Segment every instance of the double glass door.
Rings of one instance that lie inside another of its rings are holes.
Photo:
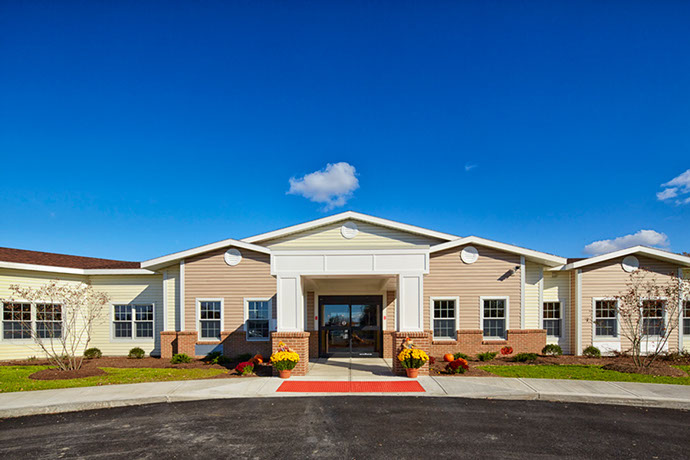
[[[382,300],[381,296],[324,296],[319,298],[319,343],[321,356],[380,356],[381,350],[381,310]]]

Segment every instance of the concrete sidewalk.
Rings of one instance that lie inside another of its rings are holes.
[[[359,395],[433,397],[455,397],[481,399],[536,400],[641,406],[690,410],[690,386],[617,382],[479,377],[421,377],[417,380],[425,389],[426,393],[275,393],[283,380],[276,378],[246,378],[199,380],[147,383],[19,392],[0,394],[0,418],[39,414],[55,413],[155,403],[215,399],[273,397],[334,396]]]

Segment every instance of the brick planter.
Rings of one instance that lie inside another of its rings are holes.
[[[283,342],[290,348],[299,354],[300,360],[296,367],[292,371],[292,375],[298,376],[302,376],[306,375],[308,371],[309,353],[309,342],[310,332],[273,332],[271,335],[271,341],[272,353],[277,351],[279,342]],[[278,372],[274,369],[272,374],[277,376]]]
[[[431,350],[431,331],[425,331],[423,332],[396,332],[394,336],[393,359],[393,373],[397,375],[406,375],[406,371],[397,358],[398,353],[402,350],[402,346],[408,336],[413,342],[415,347],[424,351],[429,354]],[[429,365],[428,362],[419,369],[419,375],[429,375]]]
[[[175,354],[184,353],[192,357],[195,357],[195,345],[197,341],[198,333],[197,331],[164,331],[160,333],[161,337],[161,358],[166,359],[170,359]]]

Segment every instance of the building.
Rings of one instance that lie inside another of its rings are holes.
[[[88,283],[110,295],[112,303],[106,320],[97,326],[91,346],[99,347],[105,355],[125,355],[132,347],[141,347],[149,353],[166,358],[177,352],[200,356],[216,350],[232,356],[244,353],[270,354],[280,340],[294,347],[303,358],[294,374],[305,373],[308,358],[338,354],[391,357],[407,336],[434,355],[459,351],[469,354],[497,350],[508,344],[517,352],[539,352],[546,343],[558,343],[566,353],[579,354],[592,343],[603,351],[624,350],[627,345],[619,330],[612,296],[622,291],[631,271],[643,266],[661,280],[673,274],[690,278],[690,257],[640,246],[585,259],[571,259],[473,236],[461,237],[350,211],[240,240],[229,239],[142,262],[127,262],[0,248],[0,297],[8,298],[10,284],[37,286],[53,279],[76,283]],[[35,305],[4,303],[0,360],[40,356],[40,351],[17,325],[17,314],[36,326],[41,321]],[[680,308],[680,326],[668,344],[670,351],[690,347],[690,302]]]

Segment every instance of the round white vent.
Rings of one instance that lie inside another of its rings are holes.
[[[347,239],[351,239],[355,237],[358,233],[359,231],[357,225],[353,222],[347,222],[341,226],[341,233],[343,237]]]
[[[224,255],[224,259],[226,263],[230,266],[234,266],[239,264],[242,259],[242,256],[239,250],[232,248],[227,251]]]
[[[471,264],[477,261],[479,256],[478,251],[475,247],[471,246],[467,246],[462,250],[460,255],[463,262],[467,264]]]
[[[639,269],[639,260],[634,256],[628,256],[623,259],[622,263],[622,267],[624,271],[629,272],[627,273],[633,272]]]

